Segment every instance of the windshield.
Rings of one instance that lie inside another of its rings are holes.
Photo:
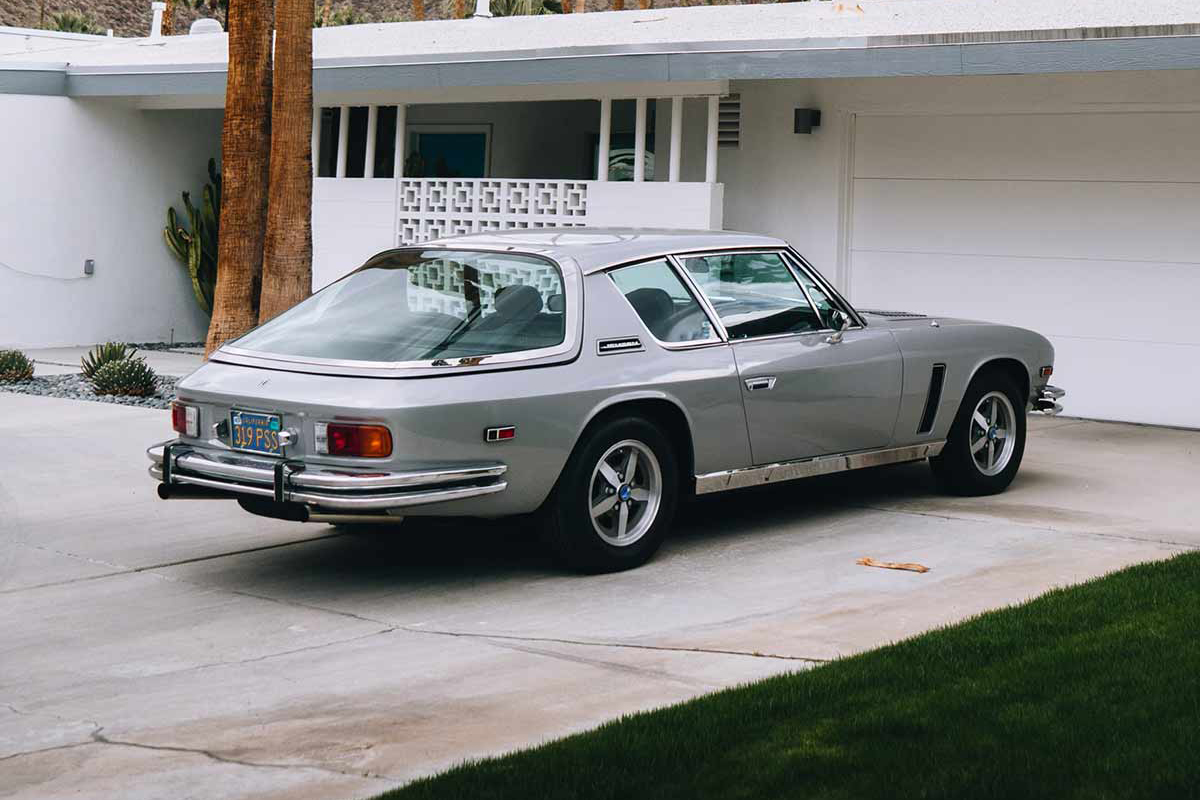
[[[235,348],[274,354],[309,358],[379,362],[418,362],[480,357],[553,347],[565,341],[563,281],[558,267],[548,260],[524,255],[431,249],[391,252],[374,257],[364,267],[233,342]]]

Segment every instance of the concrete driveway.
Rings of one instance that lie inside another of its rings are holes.
[[[345,798],[365,796],[466,759],[538,743],[612,718],[868,648],[1127,565],[1200,546],[1200,433],[1059,419],[1035,421],[1022,473],[1009,493],[991,499],[950,499],[936,495],[924,466],[904,466],[704,499],[685,511],[676,536],[652,564],[630,573],[588,578],[560,574],[520,525],[413,523],[365,534],[253,518],[229,503],[157,500],[145,471],[144,446],[168,433],[166,412],[0,393],[0,795],[27,798]],[[922,574],[857,567],[858,557],[924,562],[932,571]]]

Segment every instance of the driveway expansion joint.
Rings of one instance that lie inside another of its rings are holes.
[[[359,771],[345,770],[319,765],[296,763],[255,762],[221,755],[213,750],[167,745],[156,745],[128,740],[114,739],[104,736],[101,728],[91,734],[91,740],[81,745],[96,744],[125,747],[155,751],[198,755],[217,762],[256,768],[295,770],[315,770],[350,777],[358,777],[390,782],[396,784],[402,783],[401,779],[369,771]]]
[[[1104,532],[1066,529],[1034,524],[1003,518],[1005,523],[1043,532],[1120,540],[1132,542],[1159,544],[1190,549],[1200,549],[1200,545],[1172,540]],[[950,511],[943,512],[925,511],[914,509],[898,508],[865,504],[857,504],[850,507],[893,514],[918,516],[957,522],[983,522],[994,521],[971,516],[959,516]]]
[[[816,658],[812,657],[727,649],[644,644],[624,642],[614,642],[548,637],[524,636],[437,630],[399,626],[402,631],[452,637],[471,638],[486,640],[513,641],[533,643],[551,643],[578,646],[601,647],[657,651],[727,655],[795,661],[817,664],[828,663],[831,659]]]
[[[129,740],[111,738],[103,734],[104,727],[98,725],[86,740],[60,745],[15,753],[0,758],[0,762],[51,752],[97,745],[103,745],[200,756],[221,763],[254,768],[292,770],[312,770],[344,776],[383,781],[396,785],[405,782],[400,778],[370,771],[344,770],[317,764],[265,762],[253,761],[226,756],[209,749],[167,745],[157,745]]]

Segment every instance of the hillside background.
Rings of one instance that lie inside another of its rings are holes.
[[[47,18],[54,12],[71,11],[83,12],[100,30],[112,28],[117,36],[148,36],[151,15],[150,0],[45,0],[44,5]],[[411,0],[333,0],[334,10],[352,8],[368,21],[379,22],[411,19]],[[0,26],[37,28],[43,3],[39,0],[0,0]],[[201,14],[189,8],[186,0],[176,0],[175,33],[186,33],[189,25]],[[426,19],[450,19],[453,14],[453,0],[426,0]],[[725,4],[730,0],[653,0],[653,7]],[[604,11],[612,9],[610,0],[587,0],[588,11]],[[638,9],[637,0],[625,0],[626,9]],[[474,9],[474,0],[464,0],[469,12]],[[324,7],[324,0],[318,0],[318,8]]]

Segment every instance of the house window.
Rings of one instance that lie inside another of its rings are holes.
[[[349,112],[346,149],[346,165],[345,178],[361,178],[365,176],[369,115],[368,106],[349,107],[326,107],[321,109],[318,153],[314,153],[317,177],[336,177],[337,173],[341,124],[341,116],[344,110]],[[395,106],[381,106],[377,108],[376,137],[373,178],[390,178],[394,176],[395,147],[395,133],[397,110]]]
[[[490,170],[490,148],[492,128],[491,124],[412,124],[407,126],[407,149],[404,176],[416,178],[426,177],[437,178],[487,178]]]

